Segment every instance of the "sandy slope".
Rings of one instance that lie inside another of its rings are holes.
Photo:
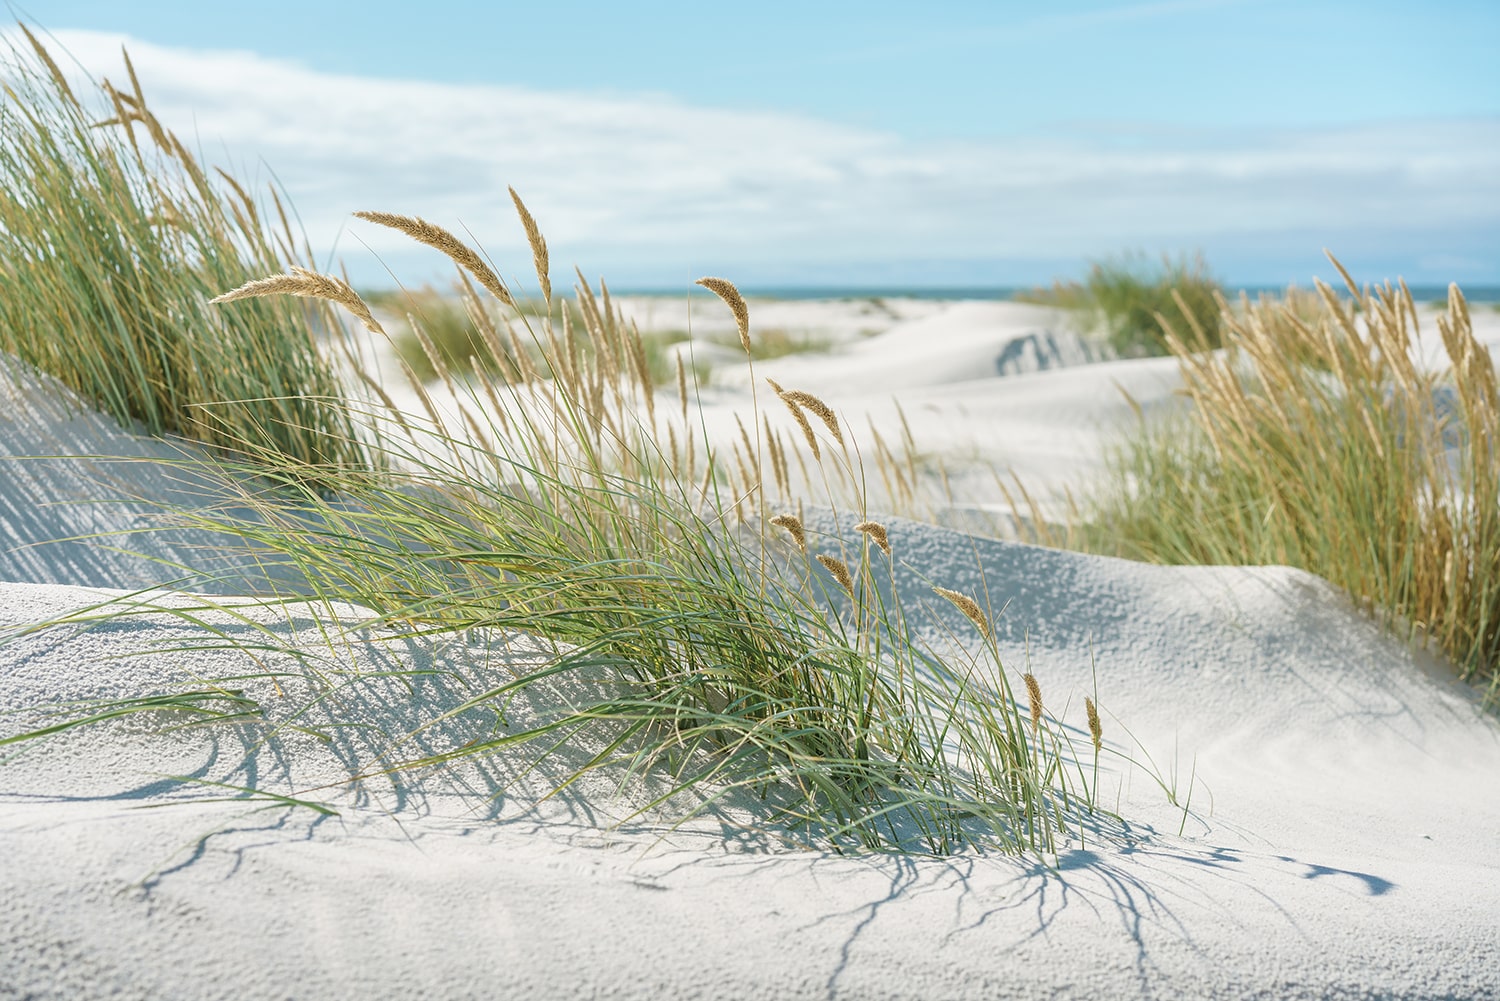
[[[597,785],[539,804],[543,780],[510,786],[514,761],[403,780],[344,781],[378,760],[385,743],[357,728],[328,743],[288,734],[264,744],[225,728],[152,736],[138,723],[103,724],[23,747],[0,766],[0,998],[821,997],[853,998],[1152,997],[1500,997],[1500,726],[1441,665],[1386,638],[1323,581],[1286,568],[1159,568],[972,538],[939,528],[892,521],[899,584],[912,602],[928,594],[926,580],[989,595],[1002,618],[1002,660],[1037,673],[1050,705],[1078,725],[1082,695],[1097,690],[1111,744],[1145,759],[1189,808],[1172,805],[1144,768],[1106,774],[1104,792],[1130,824],[1115,840],[1069,847],[1052,867],[1006,858],[843,857],[782,848],[751,830],[752,807],[734,802],[667,838],[646,819],[613,826],[633,802]],[[903,397],[966,410],[969,424],[936,415],[922,433],[987,437],[1000,455],[1049,456],[1058,475],[1120,416],[1116,381],[1147,401],[1170,399],[1171,369],[1156,362],[1117,362],[1010,377],[984,372],[1017,336],[1013,328],[960,311],[953,358],[913,372]],[[205,628],[169,616],[87,630],[59,626],[0,644],[0,733],[39,723],[39,701],[152,693],[175,681],[236,672],[236,661]],[[1,579],[0,634],[109,596],[71,585],[137,586],[150,566],[80,547],[14,549],[53,535],[131,525],[145,510],[46,505],[78,498],[95,463],[58,459],[0,469]],[[303,608],[260,625],[319,663],[386,667],[438,663],[476,683],[525,661],[527,649],[464,645],[432,650],[361,635],[330,647],[312,623],[325,613]],[[24,454],[37,433],[52,433],[61,452],[160,456],[163,446],[133,441],[88,415],[56,412],[56,394],[33,384],[17,390],[0,442]],[[855,343],[872,357],[862,384],[855,353],[785,365],[845,407],[880,405],[881,335]],[[417,692],[375,682],[350,687],[338,712],[398,730],[415,697],[434,704],[457,696],[437,681]],[[214,789],[163,776],[188,776],[304,796],[338,811],[337,817],[269,802],[185,803]],[[152,497],[182,482],[168,466],[109,464],[114,479]],[[149,535],[130,544],[191,562],[194,541]],[[822,546],[849,541],[851,519],[819,517]],[[429,741],[459,741],[482,721],[460,718]],[[929,329],[921,342],[937,354],[946,342]],[[955,613],[938,602],[933,628]],[[212,620],[250,636],[256,626]]]

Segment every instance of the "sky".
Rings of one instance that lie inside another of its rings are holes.
[[[1500,284],[1500,2],[1294,2],[1290,0],[1073,0],[1028,4],[996,2],[699,4],[287,2],[247,5],[107,0],[28,0],[10,13],[48,31],[88,75],[124,80],[120,46],[128,47],[149,101],[167,125],[245,179],[284,185],[323,264],[337,259],[364,282],[424,281],[444,274],[436,254],[350,216],[361,208],[415,214],[476,238],[507,273],[523,276],[530,260],[505,188],[514,185],[542,226],[561,271],[575,265],[620,287],[677,288],[708,272],[746,285],[896,288],[1023,285],[1080,274],[1088,262],[1128,252],[1202,254],[1226,283],[1277,285],[1333,275],[1321,251],[1331,248],[1363,281],[1402,277],[1415,284]]]

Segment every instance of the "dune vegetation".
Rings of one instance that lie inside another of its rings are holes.
[[[1069,310],[1081,332],[1101,338],[1123,357],[1166,354],[1171,349],[1167,337],[1169,325],[1196,326],[1211,347],[1219,346],[1219,284],[1211,275],[1202,256],[1174,258],[1164,255],[1158,264],[1141,254],[1127,254],[1092,263],[1084,281],[1065,281],[1016,293],[1015,300]]]
[[[499,323],[496,317],[476,319],[469,311],[476,307],[495,313],[494,305],[477,304],[464,296],[461,282],[446,292],[428,286],[417,290],[379,290],[359,292],[375,313],[392,317],[396,324],[391,343],[397,357],[417,379],[428,383],[440,380],[439,365],[450,375],[465,378],[477,371],[488,377],[509,380],[520,378],[521,367],[510,353],[497,358],[487,348],[480,326]],[[669,387],[676,379],[678,347],[694,339],[690,331],[679,329],[636,330],[652,385]],[[833,339],[815,332],[797,332],[778,327],[759,328],[749,347],[749,358],[758,362],[794,354],[831,351]],[[571,297],[561,297],[549,307],[558,324],[582,328],[588,323]],[[712,365],[706,354],[687,363],[701,385],[711,379]],[[743,347],[732,332],[727,336],[699,337],[700,343],[739,350]],[[543,361],[540,354],[530,350],[529,364],[534,369]],[[578,342],[577,351],[590,352],[593,344],[586,337]],[[600,300],[610,301],[608,289],[601,281]],[[515,311],[532,310],[528,303],[517,303]],[[539,322],[548,316],[545,312],[531,317]],[[507,352],[520,346],[501,345]]]
[[[671,790],[645,809],[752,796],[766,824],[793,840],[842,849],[950,852],[967,846],[1045,853],[1109,822],[1093,801],[1100,755],[1122,754],[1105,742],[1092,696],[1067,726],[1043,703],[1040,683],[1000,664],[988,598],[931,584],[922,600],[903,599],[894,584],[902,559],[885,527],[857,505],[865,472],[846,422],[806,388],[761,387],[729,448],[704,441],[694,373],[679,362],[660,397],[641,335],[580,276],[569,307],[552,294],[547,244],[519,196],[515,207],[532,249],[540,296],[519,299],[472,246],[427,221],[379,211],[359,214],[447,254],[460,276],[462,353],[439,350],[417,309],[410,327],[434,378],[407,368],[419,413],[404,413],[367,372],[342,391],[313,331],[341,344],[341,328],[322,308],[336,303],[379,337],[386,332],[372,309],[342,278],[282,262],[262,236],[252,201],[227,177],[235,198],[221,200],[194,160],[153,118],[137,85],[129,94],[103,87],[117,114],[98,129],[36,38],[30,38],[47,71],[11,93],[11,117],[27,127],[5,136],[42,184],[86,161],[73,211],[19,223],[21,236],[48,228],[52,242],[8,255],[21,275],[23,327],[40,340],[64,328],[71,350],[38,356],[35,345],[6,345],[125,418],[155,415],[152,431],[190,433],[224,449],[215,467],[244,488],[231,505],[168,511],[167,521],[209,528],[299,571],[298,585],[245,599],[266,609],[297,601],[364,610],[354,627],[423,642],[522,634],[550,645],[547,666],[475,694],[465,708],[490,705],[573,678],[588,697],[560,703],[549,718],[435,755],[411,755],[410,730],[393,728],[379,770],[393,774],[501,753],[546,760],[565,744],[599,749],[562,786],[586,772],[669,775]],[[276,730],[239,679],[207,679],[134,705],[60,706],[54,725],[0,739],[9,744],[128,714]],[[789,498],[792,463],[856,527],[859,544],[813,532]],[[220,603],[155,603],[134,597],[80,611],[75,623],[153,613],[200,620]],[[756,357],[747,304],[727,279],[701,280],[732,312],[747,359]],[[313,702],[336,708],[338,690],[361,680],[307,667],[304,680]],[[303,665],[305,658],[269,629],[245,652],[256,663],[277,650]],[[228,372],[237,381],[199,386],[187,376]],[[902,475],[895,454],[877,449],[887,477]],[[86,326],[112,331],[112,340],[81,336]],[[162,154],[137,145],[141,127]],[[937,624],[963,622],[964,636]]]
[[[1417,309],[1405,285],[1360,288],[1341,266],[1345,295],[1327,286],[1233,306],[1221,298],[1214,328],[1160,315],[1166,345],[1178,361],[1190,408],[1166,421],[1141,418],[1137,430],[1114,452],[1108,482],[1085,487],[1071,527],[1041,529],[1039,540],[1135,559],[1178,564],[1286,564],[1310,571],[1335,583],[1393,628],[1440,648],[1467,677],[1487,683],[1491,699],[1500,694],[1500,418],[1495,368],[1488,352],[1474,340],[1467,303],[1457,285],[1451,288],[1436,330],[1447,359],[1425,365]],[[1194,316],[1191,305],[1179,301],[1179,315]]]
[[[320,600],[362,605],[381,626],[415,629],[428,638],[502,628],[554,642],[556,662],[519,686],[565,674],[611,679],[599,699],[524,732],[449,753],[444,760],[608,732],[607,748],[588,767],[668,767],[682,790],[755,790],[775,820],[828,845],[947,852],[968,844],[1046,851],[1063,831],[1080,835],[1093,806],[1085,760],[1102,752],[1096,713],[1082,754],[1045,710],[1034,677],[1023,700],[999,661],[984,597],[932,587],[932,600],[958,608],[991,655],[970,659],[922,636],[932,607],[906,607],[893,584],[899,560],[881,523],[856,517],[863,543],[854,551],[817,543],[795,511],[773,508],[766,497],[790,451],[806,448],[817,468],[840,469],[843,482],[858,479],[851,441],[839,417],[810,392],[772,387],[777,417],[757,410],[727,454],[695,439],[695,387],[683,372],[670,405],[658,401],[639,335],[581,279],[574,293],[584,324],[560,330],[546,309],[514,310],[512,292],[457,237],[421,220],[381,214],[379,220],[440,248],[470,273],[462,294],[490,352],[520,361],[516,377],[501,384],[459,382],[433,351],[439,386],[413,381],[427,417],[411,420],[389,406],[368,412],[368,435],[385,461],[380,472],[346,474],[330,500],[315,491],[256,507],[252,519],[207,522],[293,559]],[[278,275],[249,283],[218,298],[230,310],[242,300],[284,293],[327,297],[381,329],[353,290],[328,276]],[[703,279],[735,314],[743,341],[752,338],[747,306],[728,280]],[[277,460],[280,481],[308,480],[293,462]],[[534,241],[539,277],[547,272],[545,244]],[[490,324],[495,304],[511,310],[504,324]],[[398,767],[423,768],[438,762],[426,757]]]
[[[525,343],[500,342],[498,357],[487,343],[482,327],[494,329],[505,322],[494,304],[479,303],[464,295],[461,281],[446,293],[430,286],[415,290],[379,290],[359,293],[374,313],[391,317],[396,325],[390,341],[397,359],[413,377],[425,383],[439,382],[444,376],[465,379],[475,374],[508,382],[527,378],[527,372],[553,378],[542,353]],[[688,332],[677,330],[636,330],[650,383],[661,388],[676,382],[678,346],[692,339]],[[530,319],[540,322],[553,314],[566,342],[569,328],[585,329],[588,322],[571,297],[560,297],[538,314],[534,305],[522,301],[510,309],[515,316],[530,310]],[[706,385],[713,368],[705,358],[683,363]],[[801,343],[784,348],[785,332],[764,354],[757,346],[758,356],[777,356],[799,349]],[[591,353],[595,345],[587,338],[575,339],[575,351]],[[608,288],[601,285],[601,300],[609,302]],[[476,317],[470,310],[479,308],[490,315]],[[527,353],[524,361],[513,353],[517,350]]]
[[[231,315],[210,306],[208,300],[250,271],[279,270],[299,262],[293,232],[280,198],[270,192],[278,230],[269,229],[255,200],[228,171],[210,170],[150,112],[127,55],[128,89],[102,82],[98,94],[78,96],[36,35],[22,26],[29,48],[0,52],[0,77],[5,85],[0,124],[0,349],[60,379],[90,403],[121,421],[139,421],[150,434],[172,434],[232,450],[249,444],[324,469],[355,467],[368,461],[341,404],[343,390],[321,340],[334,327],[331,311],[315,301],[263,300]]]

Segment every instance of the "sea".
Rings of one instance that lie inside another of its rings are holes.
[[[1033,290],[1037,286],[964,286],[942,287],[856,286],[760,286],[742,283],[738,288],[745,297],[789,301],[874,299],[878,298],[938,300],[1008,300],[1021,293]],[[1468,303],[1488,305],[1500,304],[1500,285],[1460,286]],[[1263,294],[1277,295],[1285,291],[1287,285],[1224,285],[1225,295],[1235,300],[1243,290],[1252,300]],[[1417,303],[1440,303],[1446,301],[1448,287],[1435,285],[1410,285],[1410,290]],[[680,297],[685,291],[681,288],[612,288],[611,293],[617,296],[647,296]],[[712,295],[705,289],[693,288],[693,294]]]

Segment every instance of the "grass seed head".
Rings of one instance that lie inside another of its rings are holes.
[[[778,390],[778,394],[789,407],[804,408],[811,412],[823,422],[838,443],[842,446],[844,442],[840,425],[834,412],[822,400],[810,393],[795,390],[787,391]]]
[[[787,398],[787,394],[775,380],[767,379],[768,383],[781,399],[797,423],[809,448],[813,454],[815,460],[821,460],[820,448],[810,424],[802,410],[795,402]]]
[[[853,598],[853,580],[849,568],[843,561],[831,556],[820,554],[815,557],[829,572],[846,592]]]
[[[371,332],[384,335],[383,329],[373,316],[364,300],[342,279],[322,274],[293,265],[288,273],[252,281],[209,300],[215,305],[240,299],[285,294],[329,300],[343,305],[358,317]]]
[[[855,529],[865,534],[874,541],[885,555],[890,556],[892,552],[885,526],[878,522],[867,520],[854,525]]]
[[[497,275],[477,253],[448,230],[420,218],[375,211],[360,211],[353,213],[356,217],[403,232],[413,239],[440,251],[473,276],[503,304],[514,306],[514,300]]]
[[[1086,696],[1084,701],[1088,727],[1096,753],[1102,747],[1102,728],[1096,706],[1092,698]]]
[[[991,639],[992,633],[988,619],[980,605],[971,597],[960,592],[940,587],[933,587],[934,592],[947,600],[960,610],[979,630],[986,639]]]
[[[1043,711],[1043,703],[1039,684],[1033,673],[1028,672],[1022,677],[1027,690],[1030,709],[1030,718],[1034,730],[1040,727]]]
[[[69,104],[78,107],[79,102],[68,83],[66,78],[45,47],[25,24],[19,26],[35,52],[47,69],[53,81],[59,92]]]
[[[729,306],[734,316],[743,348],[748,357],[751,353],[751,344],[749,336],[749,316],[748,307],[735,285],[727,279],[717,277],[707,276],[699,279],[694,283],[714,293]]]
[[[521,221],[533,254],[535,270],[544,299],[551,302],[551,291],[549,257],[546,242],[534,219],[513,187],[507,187]]]
[[[802,552],[806,553],[807,549],[805,529],[799,517],[789,514],[782,514],[772,518],[770,523],[786,530]]]

